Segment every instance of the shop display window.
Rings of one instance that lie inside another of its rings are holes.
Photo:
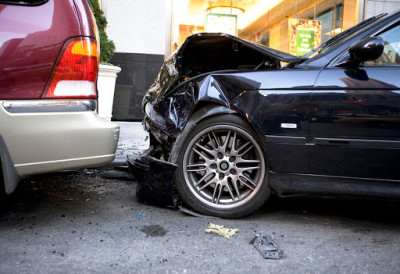
[[[300,41],[297,35],[294,39],[291,33],[290,19],[307,20],[310,26],[320,25],[320,30],[311,26],[307,32],[303,24],[299,33],[306,33],[307,38],[313,36],[316,41],[309,43],[310,47],[314,47],[355,24],[356,20],[356,0],[239,0],[172,0],[171,52],[179,47],[188,36],[200,32],[222,32],[237,36],[241,38],[292,54],[303,55],[306,49],[300,49],[293,51],[293,39]],[[295,46],[300,44],[295,42]]]

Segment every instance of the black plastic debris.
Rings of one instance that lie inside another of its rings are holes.
[[[134,159],[128,158],[127,162],[130,169],[137,182],[136,194],[139,199],[146,202],[161,206],[170,206],[177,207],[177,200],[173,186],[173,180],[177,165],[172,163],[160,160],[150,156],[153,149],[149,148],[139,157]]]
[[[259,252],[265,260],[266,259],[279,259],[283,256],[283,251],[279,249],[278,248],[275,244],[274,241],[274,235],[272,234],[268,234],[265,236],[259,233],[255,237],[251,242]]]

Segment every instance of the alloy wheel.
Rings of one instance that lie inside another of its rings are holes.
[[[250,201],[259,190],[264,178],[265,172],[265,163],[263,154],[258,144],[249,133],[238,127],[230,125],[217,125],[205,129],[196,134],[187,147],[183,160],[183,171],[186,183],[191,191],[198,200],[207,205],[217,209],[229,209],[238,207]]]

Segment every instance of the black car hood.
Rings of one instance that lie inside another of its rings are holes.
[[[307,58],[295,56],[238,38],[227,34],[215,33],[200,33],[188,37],[179,49],[176,50],[164,63],[154,83],[150,88],[144,99],[150,102],[159,101],[170,93],[177,85],[197,76],[214,72],[225,71],[230,70],[235,71],[275,69],[279,69],[281,61],[287,63],[297,63],[305,60]]]

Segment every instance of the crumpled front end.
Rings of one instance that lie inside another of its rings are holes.
[[[178,137],[186,127],[190,119],[196,112],[200,112],[206,107],[215,106],[233,112],[241,110],[235,109],[235,99],[245,91],[259,89],[261,85],[261,79],[253,79],[247,74],[260,70],[274,70],[281,69],[281,62],[291,63],[300,61],[304,59],[248,42],[226,34],[216,34],[204,33],[188,37],[181,47],[168,58],[163,65],[154,83],[149,89],[142,102],[142,110],[145,115],[144,126],[150,135],[150,145],[154,148],[141,158],[148,162],[149,157],[163,161],[165,165],[165,169],[149,170],[150,173],[159,172],[163,181],[168,185],[173,175],[171,165],[179,152],[179,144],[175,144]],[[159,182],[152,182],[151,176],[146,176],[142,171],[137,171],[136,178],[148,185],[155,185]]]

